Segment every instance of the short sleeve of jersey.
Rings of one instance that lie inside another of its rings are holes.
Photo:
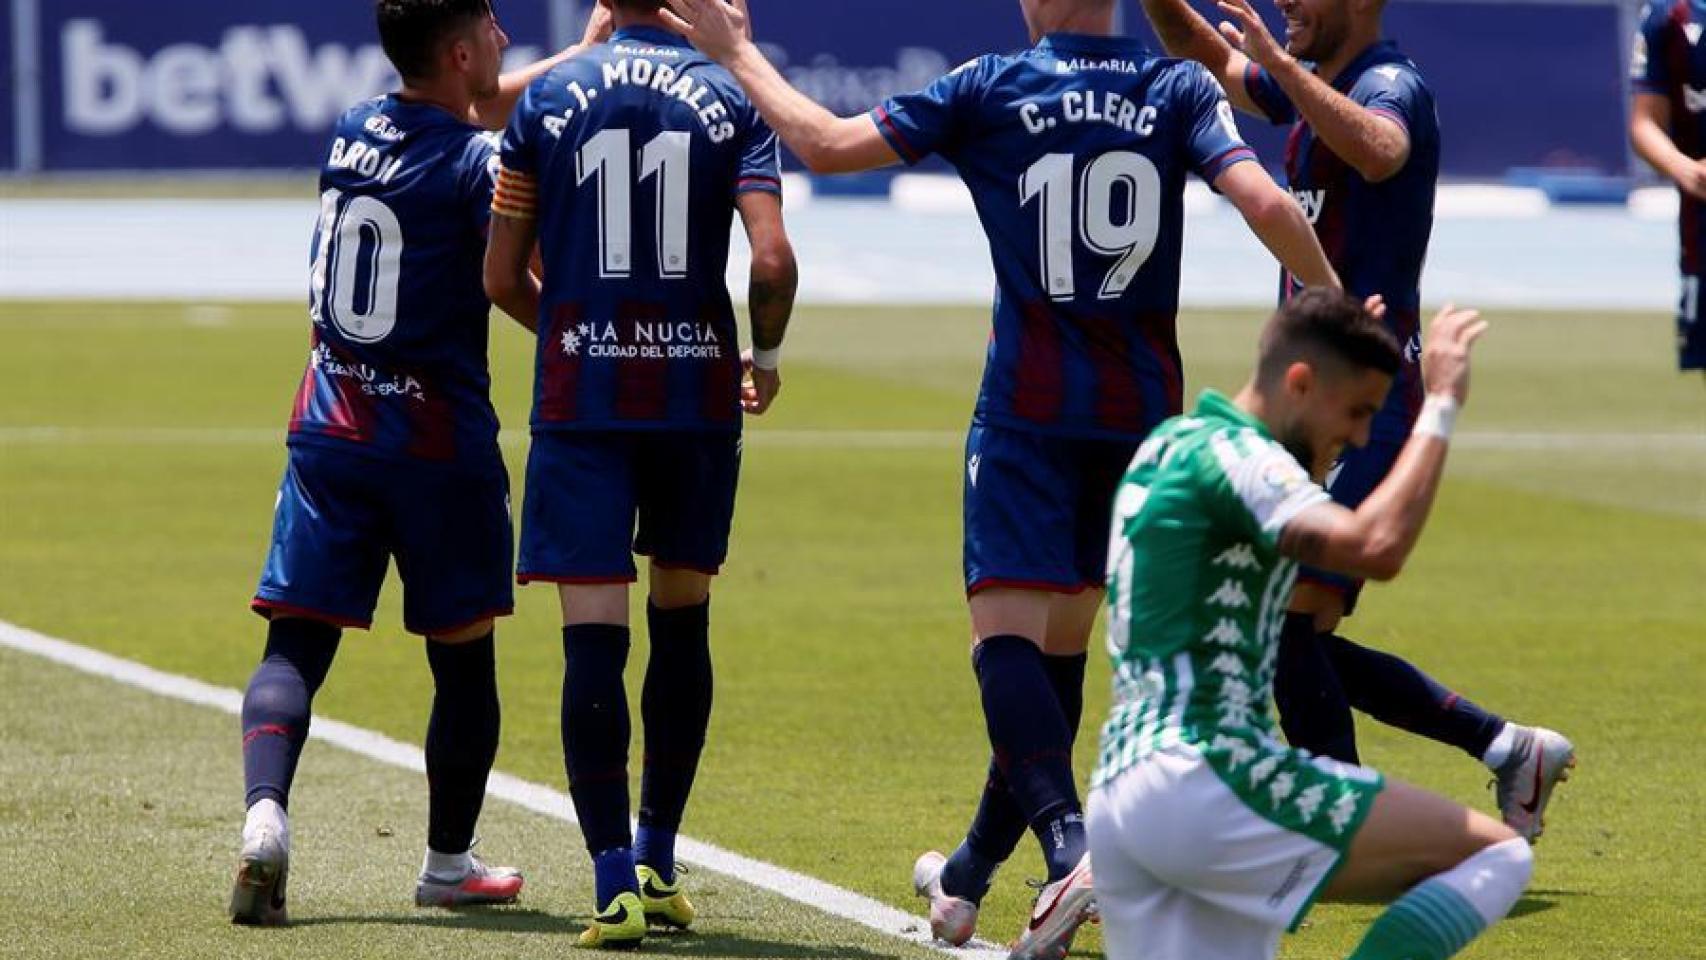
[[[1243,80],[1247,94],[1261,112],[1274,124],[1291,124],[1299,118],[1296,109],[1277,81],[1264,69],[1251,60],[1247,66]]]
[[[870,115],[883,137],[907,165],[915,165],[935,153],[951,159],[968,131],[968,121],[981,97],[989,66],[994,58],[984,57],[967,63],[918,92],[894,97],[877,107]]]
[[[1285,526],[1306,509],[1331,500],[1326,491],[1316,484],[1285,448],[1250,431],[1229,431],[1216,432],[1209,442],[1211,458],[1218,469],[1218,480],[1208,485],[1216,514],[1239,529],[1242,534],[1258,540],[1270,549],[1274,549]]]
[[[544,128],[539,99],[546,78],[541,77],[528,86],[517,103],[502,138],[500,150],[501,162],[504,169],[531,176],[537,175],[538,162],[537,145]]]
[[[1630,61],[1632,81],[1637,92],[1667,96],[1675,79],[1671,75],[1669,59],[1666,55],[1668,36],[1674,25],[1669,8],[1660,0],[1650,0],[1643,7],[1639,28],[1634,38],[1634,45]]]
[[[483,235],[489,226],[494,192],[500,167],[496,134],[483,133],[471,137],[463,156],[459,179],[462,187],[461,195],[476,231]]]
[[[754,111],[743,142],[736,188],[737,194],[756,191],[781,194],[781,186],[778,136]]]
[[[1189,79],[1184,88],[1192,119],[1186,145],[1192,169],[1204,180],[1211,183],[1229,167],[1239,162],[1256,159],[1253,151],[1247,146],[1238,130],[1231,106],[1219,84],[1205,68],[1192,62],[1189,66]]]
[[[1371,112],[1395,121],[1408,132],[1415,130],[1429,119],[1422,111],[1431,109],[1426,103],[1420,79],[1416,72],[1405,64],[1391,63],[1375,67],[1364,72],[1350,90],[1350,98]]]

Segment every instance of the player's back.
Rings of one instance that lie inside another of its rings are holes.
[[[384,455],[495,463],[497,422],[490,403],[486,352],[490,303],[483,290],[481,274],[495,150],[493,139],[439,107],[404,100],[392,95],[360,103],[340,117],[320,179],[321,212],[313,243],[310,308],[315,325],[314,348],[291,421],[292,441],[332,443]]]
[[[999,287],[995,328],[978,415],[993,423],[1060,433],[1124,438],[1141,435],[1182,406],[1182,380],[1176,333],[1185,176],[1192,171],[1211,181],[1230,164],[1249,157],[1218,86],[1199,65],[1151,55],[1137,42],[1123,38],[1057,35],[1016,56],[988,56],[972,62],[920,95],[894,101],[875,116],[892,146],[911,162],[933,151],[952,161],[970,189],[991,245]]]
[[[617,32],[610,42],[559,66],[529,89],[510,128],[504,151],[504,165],[537,183],[537,212],[544,273],[535,428],[738,428],[739,349],[733,307],[725,279],[735,198],[747,190],[779,191],[776,141],[729,74],[672,33],[634,26]]]

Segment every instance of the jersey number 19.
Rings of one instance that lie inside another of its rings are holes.
[[[1161,182],[1156,165],[1144,155],[1118,150],[1098,156],[1086,165],[1075,192],[1075,157],[1069,153],[1045,154],[1022,175],[1019,186],[1022,206],[1041,200],[1041,275],[1051,300],[1073,301],[1077,293],[1075,273],[1078,240],[1094,255],[1117,258],[1097,292],[1100,300],[1114,300],[1123,295],[1154,251],[1160,231]]]

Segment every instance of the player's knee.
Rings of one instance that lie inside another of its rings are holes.
[[[649,598],[652,605],[660,609],[669,610],[698,606],[709,601],[712,577],[702,571],[660,567],[654,564],[651,569]]]
[[[429,635],[428,639],[434,643],[452,646],[466,644],[483,638],[492,634],[495,628],[495,621],[489,618],[456,631],[447,633]]]

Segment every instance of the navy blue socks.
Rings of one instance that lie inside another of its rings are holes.
[[[630,647],[629,630],[624,625],[584,624],[562,628],[565,663],[561,723],[563,746],[570,791],[588,850],[594,856],[598,904],[602,908],[620,892],[636,890],[629,819],[629,790],[627,764],[631,727],[623,675]]]
[[[666,610],[648,603],[648,623],[651,651],[644,683],[641,709],[645,742],[639,822],[634,849],[635,860],[655,870],[667,884],[675,881],[674,845],[705,742],[712,707],[713,671],[709,645],[709,601],[698,606]]]
[[[494,638],[491,634],[463,644],[450,645],[426,641],[426,654],[436,687],[425,743],[425,755],[429,792],[428,848],[436,853],[462,854],[471,847],[490,772],[496,756],[500,733],[500,707],[495,674]]]
[[[1051,683],[1044,657],[1037,645],[1022,636],[1006,635],[984,638],[973,655],[996,767],[1023,816],[1041,843],[1051,882],[1070,872],[1084,852],[1085,843],[1081,811],[1071,764],[1073,733],[1064,708]]]
[[[326,678],[339,644],[341,630],[328,624],[302,619],[276,619],[270,622],[265,653],[246,690],[242,710],[243,743],[246,807],[268,798],[288,809],[288,796],[310,723],[312,700]]]
[[[1363,647],[1337,635],[1326,635],[1321,641],[1327,656],[1340,680],[1352,707],[1386,724],[1463,750],[1480,760],[1504,725],[1506,720],[1455,694],[1400,657]]]
[[[987,892],[996,869],[1011,856],[1028,825],[998,767],[992,761],[978,809],[964,841],[948,858],[942,873],[943,890],[951,895],[978,903]],[[1088,654],[1072,656],[1043,656],[1043,663],[1051,686],[1064,715],[1074,743],[1081,720],[1083,707],[1083,686]]]
[[[1327,653],[1322,636],[1315,631],[1313,614],[1287,613],[1282,630],[1274,684],[1274,697],[1283,731],[1290,746],[1347,763],[1358,763],[1354,718],[1344,685]]]

